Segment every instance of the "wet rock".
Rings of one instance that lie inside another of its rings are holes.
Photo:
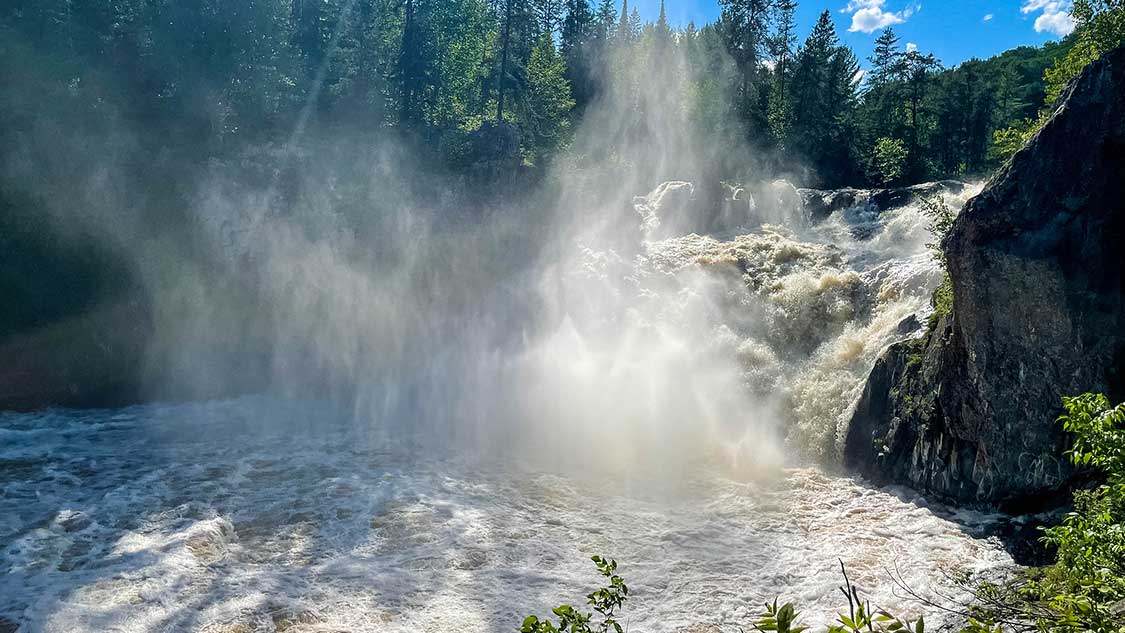
[[[1064,512],[1053,512],[1040,515],[1018,517],[1001,525],[997,535],[1017,564],[1027,566],[1043,566],[1055,562],[1057,551],[1053,548],[1046,547],[1042,541],[1043,528],[1055,526],[1061,523]]]
[[[836,212],[855,208],[866,207],[876,214],[881,212],[911,204],[919,200],[939,195],[953,195],[961,193],[967,187],[966,183],[952,180],[939,181],[898,188],[884,189],[857,189],[849,188],[833,190],[824,190],[803,188],[796,190],[809,221],[814,223],[822,221]]]
[[[1023,510],[1065,500],[1074,472],[1063,452],[1069,443],[1056,419],[1061,412],[1061,397],[1091,391],[1107,393],[1114,402],[1125,399],[1125,219],[1125,179],[1121,178],[1121,156],[1125,156],[1125,47],[1090,65],[1070,89],[1045,128],[964,208],[944,245],[953,287],[953,310],[926,337],[892,346],[875,365],[856,409],[845,442],[846,465],[878,481],[904,482],[931,493],[959,501],[980,502]]]
[[[271,612],[271,619],[277,633],[300,630],[306,627],[319,624],[324,620],[311,611],[295,611],[287,609],[279,609]]]
[[[509,186],[522,175],[519,129],[513,124],[506,121],[487,120],[482,123],[479,129],[472,134],[472,159],[469,169],[472,180],[479,183],[486,183],[493,186]]]
[[[467,550],[458,554],[449,564],[452,569],[463,570],[475,570],[484,566],[488,561],[488,556],[487,552],[480,550]]]
[[[4,616],[0,616],[0,633],[17,633],[19,630],[19,625],[13,621],[6,618]]]
[[[634,208],[641,217],[642,230],[647,240],[655,240],[682,235],[696,230],[703,232],[702,227],[694,226],[692,214],[695,189],[691,182],[671,181],[662,184],[647,195],[635,197],[633,202]]]
[[[869,203],[881,211],[902,206],[913,203],[919,200],[943,194],[957,194],[964,190],[966,183],[950,180],[920,184],[901,188],[877,190],[870,194]]]
[[[64,510],[59,512],[52,521],[52,527],[69,533],[83,530],[91,524],[92,520],[86,513],[74,510]]]
[[[835,190],[805,189],[797,189],[806,214],[811,222],[820,222],[827,218],[834,212],[865,205],[870,197],[870,191],[850,188]]]
[[[185,545],[191,554],[200,561],[208,564],[213,563],[223,558],[229,550],[231,543],[237,541],[237,535],[231,522],[224,518],[216,518],[194,526],[186,540]]]
[[[912,334],[922,329],[922,325],[916,314],[912,314],[901,321],[896,328],[896,332],[901,335],[905,335]]]

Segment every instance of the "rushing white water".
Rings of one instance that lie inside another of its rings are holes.
[[[515,631],[523,615],[582,597],[597,581],[588,556],[613,555],[633,589],[626,616],[632,631],[673,631],[706,625],[746,627],[762,602],[777,595],[800,602],[810,622],[826,622],[837,608],[840,559],[877,605],[918,612],[886,574],[891,567],[922,594],[957,594],[947,573],[1003,570],[1012,562],[989,532],[1000,517],[945,510],[903,490],[880,490],[800,464],[833,462],[846,415],[879,351],[899,337],[902,319],[925,313],[939,274],[925,246],[927,219],[912,205],[880,214],[866,208],[848,209],[810,227],[783,186],[753,204],[723,212],[757,229],[716,234],[660,236],[626,257],[611,249],[582,246],[549,276],[556,317],[516,350],[494,360],[496,380],[480,379],[479,408],[459,410],[458,419],[504,417],[478,421],[488,452],[472,447],[390,432],[332,404],[254,397],[222,402],[0,415],[0,617],[23,624],[21,631]],[[655,204],[642,208],[648,229],[674,226]],[[421,424],[432,436],[444,426]]]
[[[762,601],[778,593],[801,602],[812,620],[822,620],[837,606],[838,558],[878,604],[910,608],[894,591],[884,569],[897,566],[911,586],[924,592],[950,590],[940,570],[983,570],[1010,563],[993,539],[979,538],[992,518],[964,512],[956,518],[904,491],[877,490],[811,469],[790,469],[758,483],[736,482],[706,468],[658,493],[631,494],[616,481],[580,481],[534,471],[533,463],[499,469],[456,458],[372,445],[367,434],[321,405],[250,398],[235,401],[173,406],[150,405],[105,412],[54,412],[0,417],[0,544],[0,615],[25,623],[27,631],[254,631],[299,630],[396,631],[515,630],[522,615],[581,597],[597,581],[587,557],[599,551],[618,558],[634,592],[627,613],[631,631],[668,631],[699,624],[745,625]]]

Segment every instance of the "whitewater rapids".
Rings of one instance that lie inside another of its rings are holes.
[[[848,412],[880,350],[911,334],[902,323],[924,318],[940,275],[927,248],[926,219],[915,205],[882,212],[863,206],[841,210],[815,225],[793,208],[776,219],[787,224],[705,235],[679,233],[647,240],[636,254],[583,246],[563,274],[567,314],[496,372],[527,402],[512,402],[506,412],[538,411],[535,419],[493,432],[514,438],[505,459],[382,432],[329,404],[256,396],[217,402],[145,405],[115,410],[0,413],[0,624],[19,623],[21,633],[190,631],[236,633],[280,631],[515,631],[526,614],[546,615],[558,603],[577,602],[598,583],[590,555],[614,556],[632,591],[623,619],[634,632],[745,630],[767,599],[796,600],[808,624],[827,623],[840,608],[840,560],[873,603],[912,617],[921,611],[887,575],[891,570],[922,596],[964,598],[955,577],[1002,573],[1014,564],[992,533],[1004,517],[946,509],[903,489],[879,489],[802,464],[832,463]],[[620,455],[621,468],[569,473],[545,457],[558,446],[584,448],[591,465],[601,450]]]
[[[1012,563],[997,542],[983,535],[998,517],[943,510],[905,491],[878,490],[812,469],[787,469],[771,482],[743,483],[706,471],[659,495],[606,494],[607,482],[581,482],[520,468],[493,469],[466,461],[380,449],[351,424],[333,424],[319,407],[249,397],[233,401],[171,406],[151,405],[106,412],[58,412],[0,416],[0,544],[0,613],[31,633],[93,631],[516,631],[523,616],[579,599],[598,582],[588,557],[600,552],[617,558],[633,592],[624,617],[634,631],[672,631],[699,625],[746,626],[763,602],[777,595],[798,601],[811,621],[825,621],[838,606],[839,558],[876,604],[917,612],[886,575],[896,566],[910,586],[924,593],[957,593],[944,573],[994,571]]]

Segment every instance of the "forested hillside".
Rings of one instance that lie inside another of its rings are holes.
[[[87,127],[113,119],[143,124],[158,142],[205,156],[222,155],[250,143],[283,139],[309,126],[358,128],[375,133],[391,132],[417,141],[434,162],[459,170],[474,160],[471,135],[484,121],[502,119],[519,127],[524,162],[541,166],[568,146],[575,124],[608,87],[667,84],[685,118],[720,138],[748,141],[780,173],[812,186],[879,185],[985,173],[1003,158],[993,148],[994,132],[1035,117],[1045,98],[1044,70],[1069,50],[1070,41],[1015,49],[988,60],[971,60],[950,69],[922,50],[906,50],[889,28],[879,39],[875,54],[866,61],[841,44],[827,9],[809,34],[796,32],[794,0],[723,0],[721,18],[714,24],[673,28],[662,13],[649,22],[624,0],[487,0],[249,0],[232,4],[214,0],[166,1],[16,0],[0,12],[0,51],[5,58],[5,85],[22,87],[4,92],[1,138],[52,112],[83,115]],[[644,103],[637,101],[636,134],[652,134],[642,126]]]

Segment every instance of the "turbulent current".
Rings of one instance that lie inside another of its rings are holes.
[[[913,614],[920,610],[899,584],[932,598],[957,600],[963,593],[953,578],[1005,569],[1013,562],[991,534],[1002,517],[943,508],[905,490],[876,488],[832,472],[843,424],[876,357],[890,342],[918,334],[940,275],[929,250],[928,220],[915,203],[882,211],[860,200],[813,222],[793,189],[775,185],[752,196],[732,190],[722,213],[750,220],[719,231],[677,226],[675,198],[691,194],[687,186],[667,185],[636,202],[644,232],[631,253],[582,241],[544,279],[545,324],[494,364],[497,382],[520,396],[460,414],[486,416],[503,454],[422,443],[356,421],[369,413],[324,402],[264,396],[176,405],[152,404],[115,410],[0,413],[0,630],[15,622],[24,632],[125,631],[515,631],[524,615],[578,600],[598,583],[589,555],[613,556],[632,589],[624,618],[635,632],[747,628],[763,602],[776,596],[798,602],[810,623],[827,622],[839,607],[840,561],[875,604]]]

